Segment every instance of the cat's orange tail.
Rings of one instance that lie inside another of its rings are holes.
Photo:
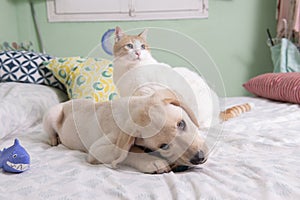
[[[254,104],[252,103],[244,103],[246,104],[237,105],[229,108],[224,111],[223,110],[220,114],[220,118],[222,121],[226,121],[230,119],[231,118],[233,118],[239,116],[240,114],[250,111],[253,107],[254,109]]]

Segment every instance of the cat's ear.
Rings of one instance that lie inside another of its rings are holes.
[[[124,35],[124,34],[122,30],[118,25],[115,29],[115,41],[118,42]]]
[[[145,30],[138,35],[138,36],[143,38],[145,41],[147,38],[148,29],[145,29]]]

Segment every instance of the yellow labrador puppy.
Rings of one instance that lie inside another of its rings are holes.
[[[149,173],[161,173],[170,171],[170,164],[186,165],[191,166],[201,164],[206,161],[207,149],[202,138],[198,132],[198,123],[192,111],[185,105],[180,102],[173,93],[166,89],[154,92],[156,93],[147,96],[138,96],[122,98],[113,101],[100,103],[95,103],[91,100],[83,99],[71,100],[53,107],[49,111],[45,116],[43,121],[44,129],[49,135],[51,145],[56,145],[60,142],[67,147],[71,149],[84,151],[88,153],[88,162],[94,164],[100,163],[109,164],[113,167],[120,163],[131,166],[142,172]],[[141,149],[137,147],[139,145],[150,149],[156,151],[157,155],[146,154]]]

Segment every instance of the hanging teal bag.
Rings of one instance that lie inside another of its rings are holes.
[[[288,39],[284,38],[282,38],[280,43],[276,44],[275,45],[270,47],[271,51],[271,54],[274,67],[274,71],[275,73],[280,72],[300,72],[300,53],[296,46]]]

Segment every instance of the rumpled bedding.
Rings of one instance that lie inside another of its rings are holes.
[[[29,84],[13,82],[8,82],[6,83],[0,83],[0,107],[1,105],[0,114],[0,138],[5,137],[3,136],[16,133],[21,134],[26,134],[27,129],[36,123],[40,123],[42,119],[44,114],[48,108],[68,98],[62,91],[51,87],[41,85],[33,84]]]
[[[43,88],[43,94],[36,94],[42,92],[36,90],[26,93],[14,93],[15,97],[1,103],[0,114],[1,118],[0,129],[4,130],[11,127],[2,122],[10,117],[10,124],[16,123],[15,119],[22,116],[22,120],[17,121],[27,124],[21,129],[13,129],[0,140],[0,149],[13,145],[14,138],[18,138],[21,144],[31,154],[31,168],[26,172],[19,174],[11,174],[0,171],[0,199],[41,199],[45,200],[82,199],[127,199],[140,200],[161,199],[165,200],[182,199],[241,199],[245,200],[256,199],[300,199],[300,139],[299,135],[300,129],[300,105],[275,102],[259,98],[241,97],[224,99],[226,105],[230,106],[247,102],[255,103],[255,108],[251,111],[228,121],[216,128],[222,130],[220,135],[216,136],[214,146],[207,162],[187,171],[178,173],[173,172],[157,175],[144,174],[129,168],[122,167],[116,170],[102,165],[92,165],[86,162],[86,153],[67,149],[62,144],[55,147],[49,146],[47,134],[43,132],[40,119],[28,125],[26,119],[30,120],[30,115],[40,116],[45,109],[60,101],[57,95],[49,94],[49,88]],[[31,111],[29,101],[22,101],[33,96],[40,102],[53,101],[44,106],[41,112],[34,112],[25,116],[23,109],[13,109],[13,105],[20,105]],[[0,90],[1,100],[15,90],[4,90],[1,84]]]

